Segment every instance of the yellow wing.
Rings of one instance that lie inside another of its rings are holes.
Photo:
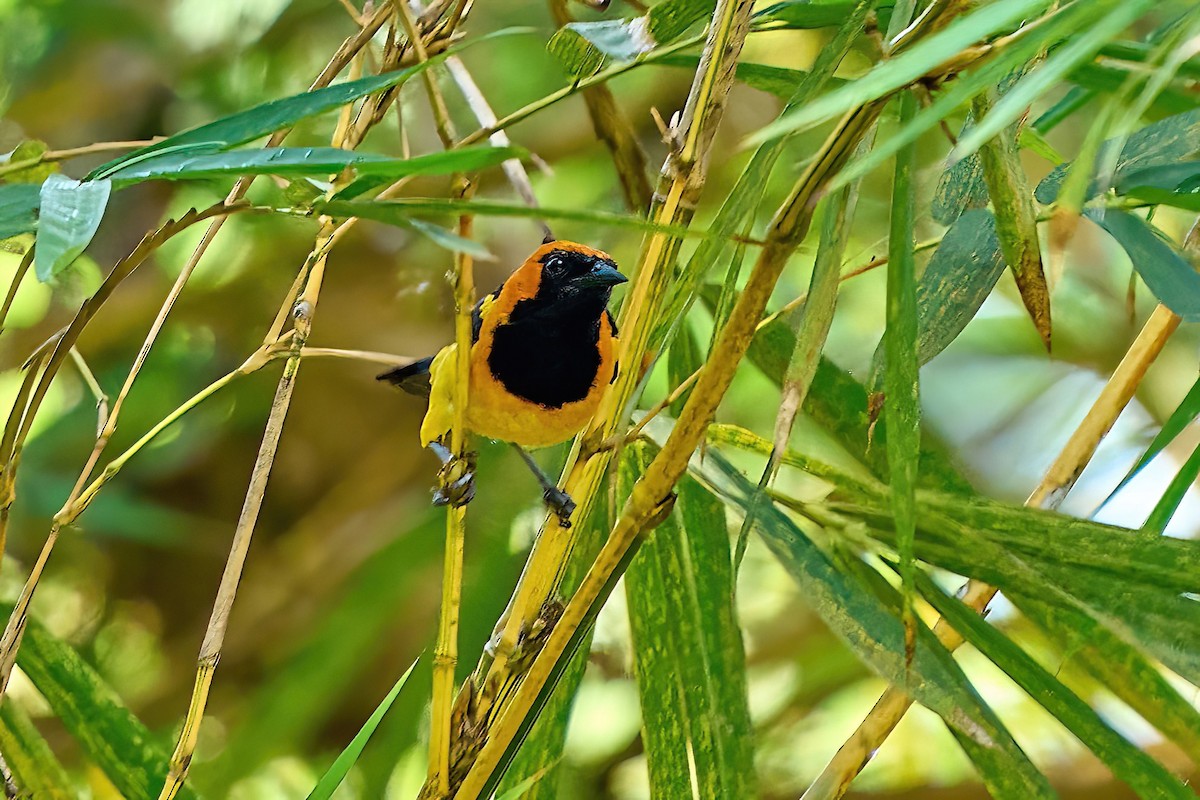
[[[420,431],[422,445],[427,446],[448,433],[451,427],[454,414],[454,399],[453,386],[455,378],[455,357],[457,345],[453,343],[441,349],[435,357],[430,367],[430,375],[431,387],[428,410],[423,420]]]

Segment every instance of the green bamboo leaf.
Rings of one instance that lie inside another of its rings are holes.
[[[78,182],[60,174],[53,174],[41,185],[39,201],[40,209],[34,265],[38,280],[48,282],[68,267],[87,247],[99,226],[105,212],[112,186],[108,180]]]
[[[917,334],[916,351],[919,365],[924,365],[944,350],[965,328],[974,317],[1002,275],[1005,265],[992,212],[985,209],[975,209],[962,214],[949,228],[916,284]],[[868,384],[872,391],[879,391],[887,360],[885,356],[885,340],[881,339],[876,351]]]
[[[1200,445],[1191,454],[1173,478],[1149,515],[1143,527],[1147,530],[1162,534],[1184,497],[1200,475]]]
[[[667,232],[677,236],[708,237],[717,235],[712,231],[702,231],[648,222],[639,216],[595,210],[534,207],[492,201],[437,198],[404,198],[392,200],[358,201],[333,200],[317,203],[315,207],[321,213],[336,217],[358,217],[406,227],[414,215],[456,215],[467,213],[483,216],[511,217],[568,221],[641,230],[653,230]]]
[[[811,127],[823,121],[885,96],[913,82],[946,60],[948,54],[955,53],[992,35],[1008,29],[1015,23],[1044,9],[1049,4],[1044,0],[1010,0],[1010,2],[985,5],[956,19],[940,31],[922,39],[904,52],[882,63],[865,75],[793,111],[787,111],[777,120],[761,129],[747,139],[747,144],[754,145]]]
[[[916,629],[912,603],[914,562],[913,545],[915,534],[915,492],[918,468],[920,439],[920,418],[918,324],[913,234],[916,216],[916,197],[913,173],[916,161],[915,147],[909,145],[897,154],[893,184],[887,277],[886,320],[884,339],[887,358],[884,412],[888,427],[887,449],[892,500],[903,587],[906,655],[911,655]],[[911,91],[900,94],[899,118],[902,126],[916,114],[916,99]]]
[[[1009,590],[1004,594],[1034,623],[1044,629],[1064,653],[1081,662],[1084,669],[1194,759],[1200,756],[1200,713],[1164,676],[1160,668],[1118,634],[1084,610],[1066,604],[1046,602],[1044,591],[1031,595]]]
[[[690,478],[680,484],[676,511],[648,537],[626,573],[625,581],[635,652],[635,667],[642,704],[644,737],[653,793],[666,798],[691,796],[694,785],[701,797],[754,797],[753,737],[747,705],[744,651],[733,605],[733,573],[730,563],[729,540],[723,506]],[[654,454],[649,446],[640,442],[630,446],[622,474],[628,487],[643,472]]]
[[[45,800],[71,800],[78,797],[78,791],[44,739],[26,713],[10,698],[0,705],[0,750],[17,786],[22,792],[21,796]]]
[[[1077,88],[1098,93],[1113,93],[1119,91],[1126,81],[1132,78],[1139,84],[1145,84],[1147,77],[1142,68],[1112,63],[1097,63],[1090,62],[1079,65],[1068,77],[1070,81],[1076,84]],[[1166,85],[1152,100],[1150,106],[1156,113],[1169,115],[1187,112],[1195,109],[1198,104],[1195,95],[1187,90],[1186,83],[1176,81]]]
[[[251,108],[181,132],[156,143],[131,152],[98,167],[89,174],[88,179],[99,178],[163,152],[200,152],[229,149],[291,126],[303,119],[325,113],[361,98],[399,85],[453,55],[481,42],[507,36],[532,33],[529,28],[509,28],[473,38],[409,68],[347,82],[263,103]]]
[[[1163,766],[1108,726],[1094,710],[1036,662],[1032,657],[961,602],[945,594],[922,572],[916,577],[923,597],[968,641],[1012,678],[1029,696],[1044,707],[1112,770],[1115,776],[1133,788],[1140,798],[1193,798],[1194,794]]]
[[[1120,138],[1107,140],[1101,148],[1092,171],[1094,175],[1103,160],[1111,158],[1111,150],[1120,147],[1120,154],[1116,161],[1112,178],[1114,182],[1121,181],[1125,175],[1151,167],[1173,164],[1185,159],[1200,150],[1200,109],[1157,121],[1133,133],[1122,147]],[[1058,166],[1040,182],[1035,191],[1035,197],[1040,203],[1047,204],[1054,202],[1072,162]],[[1090,199],[1105,191],[1108,187],[1093,179],[1084,199]]]
[[[1118,35],[1141,16],[1156,5],[1157,0],[1125,0],[1116,3],[1092,1],[1086,5],[1099,20],[1082,32],[1078,32],[1035,69],[1025,76],[996,104],[989,114],[978,122],[957,144],[951,154],[951,160],[965,157],[1027,113],[1027,109],[1044,94],[1059,84],[1063,78],[1081,64],[1092,58],[1101,46]]]
[[[1118,492],[1122,489],[1151,461],[1200,415],[1200,379],[1199,377],[1180,403],[1163,424],[1147,448],[1108,496],[1101,504],[1101,509]]]
[[[328,175],[352,166],[359,176],[367,175],[379,179],[392,179],[413,175],[448,174],[459,171],[470,171],[497,164],[508,159],[521,157],[525,152],[522,148],[479,146],[427,154],[405,159],[327,147],[297,148],[268,148],[197,154],[188,150],[160,155],[119,168],[111,173],[109,178],[118,189],[144,180],[193,180],[235,175]]]
[[[784,0],[755,13],[754,18],[756,24],[775,23],[770,29],[810,29],[839,26],[851,15],[855,4],[851,2],[813,2],[809,0]],[[879,5],[881,11],[892,3],[881,3]],[[886,28],[887,20],[881,20],[881,27]]]
[[[774,66],[749,62],[740,62],[736,67],[735,76],[737,80],[752,88],[769,93],[785,100],[789,100],[810,73],[809,71]],[[679,53],[667,55],[657,58],[653,63],[661,66],[690,69],[693,73],[699,64],[699,56]],[[843,79],[831,78],[829,84],[836,86],[846,83]]]
[[[1000,131],[994,138],[983,143],[978,152],[995,215],[997,235],[1004,258],[1014,278],[1024,305],[1048,352],[1051,346],[1051,310],[1049,289],[1044,272],[1037,227],[1037,218],[1017,143],[1018,124]],[[978,118],[986,117],[993,107],[991,97],[982,93],[973,102],[973,114]]]
[[[308,796],[308,800],[329,800],[345,778],[358,759],[370,738],[400,693],[417,664],[415,660],[398,680],[352,740],[324,774]]]
[[[4,181],[11,184],[22,183],[40,185],[49,175],[60,171],[60,164],[55,161],[39,161],[41,162],[25,168],[0,173]],[[41,159],[50,149],[45,142],[38,140],[26,140],[17,145],[12,151],[0,157],[0,168]]]
[[[656,352],[686,314],[706,277],[727,250],[727,241],[751,222],[769,184],[768,179],[777,159],[784,151],[784,141],[775,141],[760,147],[755,151],[708,228],[711,236],[699,245],[691,257],[662,315],[662,321],[651,333],[649,352]],[[862,32],[868,16],[875,6],[875,0],[856,0],[842,25],[818,55],[811,69],[788,100],[783,113],[805,107],[830,80],[841,62]]]
[[[577,78],[587,77],[598,71],[609,58],[623,63],[633,60],[677,39],[694,24],[712,16],[716,0],[667,0],[654,6],[645,15],[624,20],[607,20],[591,22],[570,22],[557,31],[547,44],[547,51],[558,60],[567,73]]]
[[[404,227],[408,227],[428,238],[439,246],[452,252],[460,252],[468,254],[479,260],[494,260],[494,255],[482,244],[471,239],[465,238],[446,228],[417,218],[408,218],[402,223]]]
[[[1086,8],[1078,5],[1069,7],[1006,48],[1002,57],[995,58],[960,76],[941,91],[931,103],[885,139],[866,157],[853,161],[830,185],[835,186],[862,176],[879,167],[900,150],[940,124],[973,98],[997,85],[1006,89],[1022,67],[1053,43],[1070,37],[1089,15]],[[980,188],[967,185],[958,190],[968,199],[977,198]],[[953,206],[941,209],[944,219],[954,219]],[[975,125],[973,120],[964,127],[964,137]],[[952,156],[949,169],[953,169],[959,160]],[[965,178],[972,174],[964,167]]]
[[[1135,269],[1154,295],[1161,302],[1186,321],[1200,321],[1200,277],[1191,264],[1157,229],[1135,215],[1119,210],[1089,209],[1084,213],[1111,235],[1125,250]]]
[[[122,703],[112,688],[67,644],[53,637],[37,620],[31,619],[26,630],[23,645],[18,655],[18,664],[50,706],[55,715],[89,759],[101,769],[116,788],[127,798],[156,797],[166,777],[169,753],[159,738],[153,735]],[[179,797],[195,798],[190,789],[183,787]],[[4,609],[6,614],[12,611],[10,606]]]
[[[8,185],[0,185],[0,240],[34,231],[37,226],[37,214],[40,201],[40,189],[39,185],[23,184],[12,184]]]
[[[1159,165],[1126,171],[1114,182],[1113,187],[1119,194],[1128,194],[1139,188],[1149,187],[1186,194],[1195,194],[1200,187],[1200,161],[1192,160]]]
[[[824,621],[868,666],[936,713],[959,738],[992,795],[999,798],[1055,797],[1045,777],[1036,770],[992,711],[980,700],[952,656],[923,625],[919,629],[911,662],[905,658],[905,634],[903,626],[866,584],[835,568],[828,559],[791,520],[772,505],[760,510],[759,530],[771,550],[800,587],[804,598]],[[733,507],[747,509],[755,487],[715,449],[708,452],[700,463],[693,462],[692,473]]]
[[[1123,580],[1158,588],[1175,594],[1200,593],[1200,541],[1179,539],[1064,516],[1056,513],[1010,505],[977,497],[964,498],[941,492],[918,492],[918,516],[923,531],[940,536],[940,544],[947,551],[941,556],[957,557],[953,551],[980,537],[1002,545],[1015,556],[1046,564],[1063,564],[1092,572],[1096,581]],[[993,582],[977,570],[988,569],[987,563],[962,562],[945,568],[965,574],[975,571],[981,579]]]

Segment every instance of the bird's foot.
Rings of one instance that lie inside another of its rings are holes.
[[[544,490],[543,496],[546,503],[558,518],[560,527],[568,530],[571,526],[571,516],[576,508],[576,504],[567,492],[555,487],[549,487]]]
[[[438,506],[449,505],[457,507],[465,505],[471,501],[475,494],[475,471],[477,454],[473,452],[465,452],[461,458],[452,456],[444,462],[438,473],[438,484],[433,493],[433,503]]]

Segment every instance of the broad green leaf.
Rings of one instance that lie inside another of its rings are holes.
[[[1194,794],[1163,766],[1108,726],[1094,710],[1047,671],[1022,649],[960,601],[945,594],[923,572],[917,576],[922,595],[968,641],[1012,678],[1030,697],[1043,706],[1111,769],[1116,777],[1132,787],[1140,798],[1193,798]]]
[[[1200,475],[1200,445],[1194,450],[1175,475],[1147,518],[1143,528],[1161,534],[1177,510],[1184,497]]]
[[[949,54],[955,53],[987,37],[1010,28],[1014,24],[1044,9],[1049,3],[1045,0],[1009,0],[1008,2],[986,5],[956,19],[943,29],[921,40],[898,55],[882,63],[865,75],[793,111],[785,112],[779,119],[756,132],[746,141],[750,144],[757,144],[805,129],[857,107],[885,96],[913,82],[943,62]]]
[[[169,753],[160,739],[152,734],[122,703],[111,687],[67,644],[55,638],[35,620],[30,619],[18,657],[18,663],[88,759],[98,766],[117,789],[128,798],[156,797],[166,777]],[[185,786],[180,792],[179,797],[190,798],[195,795]]]
[[[965,328],[974,317],[1002,274],[1005,266],[992,212],[985,209],[975,209],[962,214],[950,227],[922,273],[916,287],[916,300],[918,327],[916,349],[919,364],[923,365],[943,351]],[[869,385],[872,391],[878,391],[886,362],[884,340],[881,339],[873,364]]]
[[[1144,83],[1147,77],[1141,68],[1111,63],[1097,63],[1089,62],[1080,65],[1070,73],[1069,80],[1084,91],[1110,93],[1118,91],[1130,77],[1134,77],[1139,83]],[[1151,108],[1160,114],[1177,114],[1190,111],[1196,108],[1198,104],[1195,96],[1187,90],[1186,84],[1176,82],[1166,86],[1151,100]]]
[[[1079,65],[1092,58],[1101,46],[1115,37],[1155,5],[1158,0],[1122,0],[1116,3],[1105,0],[1091,0],[1087,6],[1098,20],[1082,31],[1078,31],[1040,65],[1027,74],[1000,99],[988,114],[960,139],[951,154],[952,159],[965,157],[1024,115],[1033,103],[1060,83],[1062,79]]]
[[[1127,253],[1135,269],[1157,299],[1185,320],[1191,322],[1200,321],[1200,275],[1191,264],[1159,231],[1137,216],[1120,210],[1089,209],[1086,214],[1111,235]]]
[[[1151,167],[1178,163],[1200,150],[1200,109],[1163,119],[1149,125],[1132,134],[1121,149],[1112,175],[1114,183],[1122,181],[1125,175]],[[1041,181],[1035,191],[1036,200],[1044,204],[1053,203],[1071,165],[1071,161],[1056,168]],[[1110,139],[1104,143],[1097,158],[1097,166],[1111,156],[1111,149],[1120,146],[1120,139]],[[1094,179],[1085,197],[1090,200],[1108,188]]]
[[[982,702],[952,656],[923,625],[919,629],[912,661],[906,661],[904,627],[867,586],[835,568],[824,553],[788,518],[771,505],[761,511],[759,530],[771,550],[798,584],[807,603],[859,657],[881,676],[910,693],[919,702],[937,713],[962,742],[990,792],[997,798],[1050,798],[1056,796],[1043,775],[1036,770],[991,709]],[[693,459],[693,473],[732,506],[746,509],[754,486],[716,450],[710,450],[702,460]]]
[[[1118,194],[1128,194],[1132,191],[1142,187],[1151,187],[1186,194],[1195,194],[1200,187],[1200,161],[1192,160],[1160,165],[1125,171],[1112,185]]]
[[[909,145],[897,153],[893,183],[887,272],[886,323],[884,337],[887,359],[884,412],[888,427],[887,449],[892,502],[903,585],[906,654],[911,655],[915,625],[912,606],[914,561],[915,513],[914,507],[920,444],[920,418],[918,324],[913,234],[916,216],[916,194],[914,173],[916,161],[915,147]],[[916,97],[909,91],[899,95],[899,118],[902,125],[913,117],[916,111]]]
[[[11,184],[32,184],[39,185],[51,174],[58,172],[60,168],[59,163],[52,161],[42,161],[31,166],[10,171],[0,171],[0,178]],[[40,160],[49,149],[45,142],[37,140],[26,140],[0,159],[0,166],[9,169],[20,163]]]
[[[367,743],[400,693],[417,663],[414,661],[388,693],[352,740],[331,765],[308,796],[308,800],[329,800],[345,778],[361,754]]]
[[[630,61],[678,38],[694,24],[710,17],[715,6],[715,0],[666,0],[651,8],[645,15],[625,20],[607,20],[591,22],[571,22],[556,31],[547,45],[548,52],[555,57],[569,74],[578,78],[590,76],[599,70],[608,58],[623,62]]]
[[[105,212],[112,186],[109,180],[79,182],[59,174],[52,174],[41,186],[39,202],[40,208],[34,264],[37,277],[42,282],[50,281],[69,266],[87,247],[99,226]]]
[[[434,65],[474,44],[504,36],[530,33],[530,29],[512,28],[472,38],[465,44],[453,47],[409,68],[338,84],[263,103],[246,110],[187,130],[113,160],[95,169],[88,177],[95,178],[109,175],[119,169],[163,151],[182,152],[192,149],[208,151],[228,149],[268,135],[278,130],[292,126],[300,120],[330,111],[368,95],[397,86]]]
[[[1200,415],[1200,378],[1198,378],[1181,402],[1162,425],[1147,448],[1105,500],[1101,507],[1123,488],[1152,460]]]
[[[447,174],[484,168],[524,154],[521,148],[480,146],[432,153],[405,159],[327,147],[299,148],[268,148],[212,153],[177,152],[153,157],[118,169],[111,173],[109,178],[118,189],[145,180],[193,180],[235,175],[267,174],[284,175],[328,175],[352,166],[357,174],[389,179],[412,175]]]
[[[723,506],[690,478],[681,482],[675,512],[651,533],[626,572],[625,582],[635,656],[635,669],[641,698],[644,738],[653,794],[662,797],[690,797],[694,784],[701,797],[754,797],[753,737],[747,705],[744,651],[733,605],[733,574],[730,564],[729,540]],[[654,455],[646,443],[636,443],[627,448],[623,476],[629,488]]]
[[[22,792],[21,796],[43,800],[70,800],[78,796],[78,792],[49,746],[28,716],[11,698],[0,704],[0,750],[17,786]]]
[[[942,173],[931,205],[931,212],[934,219],[944,225],[952,225],[966,211],[985,208],[989,200],[987,189],[983,176],[983,168],[977,153],[957,161]]]
[[[12,184],[10,185],[0,185],[0,240],[36,230],[40,200],[40,186],[28,184]]]

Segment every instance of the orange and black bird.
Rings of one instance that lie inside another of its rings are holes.
[[[495,291],[480,300],[474,309],[466,426],[474,433],[513,444],[539,480],[546,500],[566,528],[576,504],[542,473],[525,449],[541,447],[563,442],[581,430],[596,410],[605,389],[617,376],[617,327],[607,308],[613,286],[626,281],[611,257],[601,251],[569,241],[551,241],[542,245]],[[456,344],[449,344],[435,355],[377,376],[410,393],[430,398],[420,432],[421,441],[447,465],[452,457],[445,443],[453,416],[453,390]],[[469,473],[455,485],[435,491],[435,503],[468,502],[475,490]]]

